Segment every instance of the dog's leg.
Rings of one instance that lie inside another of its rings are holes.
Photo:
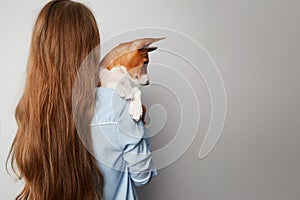
[[[142,116],[143,112],[141,98],[141,90],[137,89],[139,88],[134,88],[133,97],[133,98],[130,102],[130,112],[129,110],[130,115],[134,120],[138,121]]]
[[[101,85],[103,87],[113,89],[119,94],[119,96],[127,100],[132,100],[133,98],[133,94],[132,89],[123,84],[118,81],[112,80],[110,80],[106,82]]]

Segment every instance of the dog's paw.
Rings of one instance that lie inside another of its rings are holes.
[[[124,91],[120,90],[116,90],[120,97],[125,98],[126,94]]]
[[[124,86],[120,84],[121,85],[118,85],[115,89],[119,95],[121,97],[127,100],[131,100],[133,99],[133,95],[130,90],[131,89],[129,89]]]
[[[133,101],[130,102],[130,108],[129,113],[132,118],[136,121],[137,121],[142,117],[143,111],[142,107],[141,102],[133,100]]]

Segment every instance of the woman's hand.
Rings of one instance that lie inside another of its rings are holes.
[[[146,109],[146,106],[142,104],[142,111],[143,109],[142,117],[141,118],[145,126],[146,123],[145,120]]]

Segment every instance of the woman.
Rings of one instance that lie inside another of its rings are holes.
[[[156,172],[153,166],[149,144],[143,137],[148,131],[141,122],[130,121],[123,113],[127,105],[121,98],[113,98],[117,103],[113,107],[109,107],[107,102],[114,92],[97,87],[98,79],[99,48],[100,40],[99,33],[95,19],[91,11],[82,4],[68,0],[55,0],[46,4],[39,13],[34,26],[27,69],[27,76],[23,94],[17,106],[15,115],[18,126],[18,130],[10,151],[11,163],[13,169],[18,175],[20,179],[24,179],[25,185],[23,189],[16,199],[50,200],[55,199],[68,200],[81,199],[136,199],[133,184],[140,185],[146,183]],[[115,131],[114,127],[107,128],[103,123],[107,116],[115,116],[110,119],[119,130]],[[123,129],[129,130],[133,135],[128,135]],[[107,137],[114,140],[110,143],[106,141]],[[18,168],[14,170],[14,163]]]

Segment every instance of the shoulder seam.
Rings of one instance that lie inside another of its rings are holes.
[[[117,124],[117,122],[98,122],[100,123],[95,123],[89,125],[91,126],[103,125],[116,124]]]

